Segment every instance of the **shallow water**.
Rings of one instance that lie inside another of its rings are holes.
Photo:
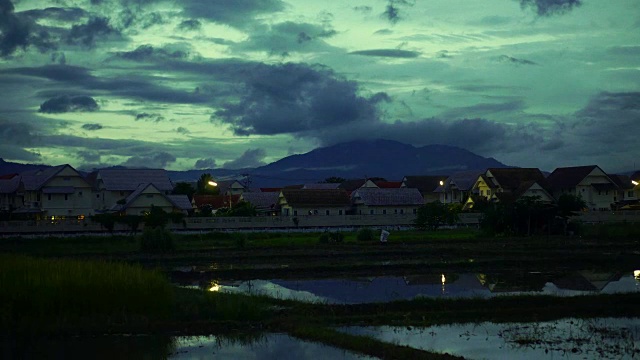
[[[640,318],[598,318],[596,319],[564,319],[555,321],[535,323],[495,323],[487,322],[476,324],[459,324],[417,328],[395,327],[347,327],[339,330],[352,334],[371,336],[380,340],[425,350],[462,356],[469,359],[478,359],[499,360],[506,359],[523,360],[546,359],[628,359],[640,357]]]
[[[640,292],[640,278],[631,273],[578,271],[574,272],[556,274],[533,272],[521,274],[483,274],[477,273],[455,274],[433,274],[399,277],[380,277],[360,278],[283,280],[283,279],[236,281],[215,281],[192,285],[213,291],[231,292],[270,296],[282,299],[292,299],[302,301],[341,304],[352,304],[414,299],[419,297],[440,298],[486,298],[504,295],[537,295],[570,296],[590,294],[601,294],[636,292]]]
[[[321,344],[300,340],[284,334],[264,334],[256,337],[235,340],[225,336],[169,337],[165,336],[138,336],[116,335],[89,337],[45,338],[21,339],[0,338],[0,358],[5,359],[150,359],[282,359],[341,359],[346,360],[371,358]]]

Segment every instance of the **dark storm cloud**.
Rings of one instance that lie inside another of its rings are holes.
[[[89,123],[82,125],[82,129],[86,130],[91,131],[99,130],[103,128],[103,126],[99,124],[93,123]]]
[[[101,90],[113,95],[145,100],[169,103],[184,103],[191,104],[206,103],[211,99],[208,95],[190,91],[174,89],[161,85],[157,85],[153,82],[162,82],[162,80],[137,74],[124,75],[107,78],[100,78],[93,76],[87,68],[65,65],[48,65],[40,67],[1,69],[0,73],[25,75],[54,80],[76,88],[80,88],[93,91]]]
[[[633,148],[637,148],[640,144],[636,131],[632,130],[638,128],[638,121],[640,118],[640,92],[612,93],[606,92],[602,92],[590,100],[588,104],[582,109],[576,113],[577,121],[570,129],[583,136],[589,143],[593,144],[599,142],[602,144],[609,144],[613,147],[618,143],[626,149]]]
[[[89,13],[83,9],[75,7],[71,8],[57,7],[50,7],[42,9],[34,9],[18,13],[22,16],[28,17],[33,20],[45,19],[49,20],[53,20],[65,22],[76,22],[81,20],[89,15]]]
[[[96,101],[92,97],[86,96],[77,96],[73,97],[64,95],[49,99],[40,105],[39,112],[46,113],[84,112],[88,112],[97,111],[99,107]]]
[[[453,120],[446,120],[434,118],[406,122],[398,121],[391,123],[387,123],[379,121],[364,125],[356,123],[339,128],[326,128],[318,131],[315,137],[324,145],[330,145],[349,141],[362,139],[366,133],[366,138],[381,138],[403,142],[419,146],[434,144],[444,144],[456,146],[480,153],[490,153],[501,152],[505,153],[522,151],[523,147],[533,147],[544,143],[543,137],[539,135],[539,129],[527,126],[512,126],[481,118]]]
[[[178,26],[178,29],[185,31],[193,31],[200,30],[203,24],[199,21],[194,19],[189,19],[191,20],[185,20],[181,22]]]
[[[143,121],[160,122],[165,120],[165,118],[160,114],[159,114],[140,113],[135,116],[135,120],[138,121]]]
[[[411,51],[395,49],[373,49],[371,50],[365,50],[350,52],[349,54],[368,56],[381,57],[406,58],[413,58],[417,57],[421,54],[415,51]]]
[[[186,16],[195,19],[202,18],[236,27],[243,28],[247,26],[253,18],[259,15],[277,12],[284,10],[286,5],[282,0],[236,0],[232,1],[224,0],[187,0],[181,2]]]
[[[38,161],[41,157],[39,153],[24,149],[27,147],[31,147],[37,139],[34,130],[31,126],[24,123],[19,123],[10,121],[0,118],[0,158],[27,161]]]
[[[96,152],[92,151],[77,151],[77,157],[87,163],[99,163],[101,158],[100,154]]]
[[[177,161],[176,157],[166,152],[161,152],[142,156],[132,156],[120,165],[130,167],[159,168],[165,168],[168,164]]]
[[[500,62],[513,64],[518,65],[538,65],[537,63],[529,60],[524,59],[520,59],[505,55],[501,55],[496,59]]]
[[[224,163],[223,168],[228,169],[235,169],[250,168],[257,167],[265,165],[264,159],[266,156],[266,150],[258,148],[256,149],[249,149],[244,152],[241,156],[234,160],[230,161]]]
[[[170,49],[169,47],[161,48],[155,48],[150,45],[141,45],[134,50],[126,52],[117,52],[116,56],[125,60],[138,61],[148,61],[164,59],[186,59],[190,55],[186,51],[174,49]]]
[[[212,169],[216,167],[216,161],[212,158],[206,158],[204,159],[200,159],[195,162],[194,167],[196,169]]]
[[[334,36],[336,31],[325,26],[306,23],[284,22],[269,26],[261,26],[255,29],[247,40],[238,44],[233,48],[244,51],[258,50],[266,51],[272,54],[280,54],[290,52],[311,52],[331,49],[331,47],[321,40]]]
[[[0,57],[6,57],[12,54],[19,49],[25,49],[29,46],[30,23],[18,17],[14,12],[14,4],[9,0],[0,0]]]
[[[215,114],[211,120],[229,124],[235,135],[301,133],[352,122],[376,120],[379,114],[375,103],[381,100],[380,96],[370,99],[358,95],[358,83],[337,77],[329,68],[319,67],[312,67],[302,64],[289,63],[281,65],[269,65],[261,64],[255,65],[250,73],[245,74],[246,78],[240,80],[244,85],[238,101],[225,103]]]
[[[385,10],[382,15],[386,19],[393,24],[395,24],[403,18],[400,14],[402,7],[411,6],[415,4],[415,0],[388,0],[387,6],[386,6]]]
[[[121,36],[120,32],[112,27],[109,22],[109,19],[104,17],[95,17],[90,19],[84,24],[73,25],[66,37],[66,43],[72,45],[78,45],[91,48],[95,46],[96,40],[102,38],[113,35],[117,36]]]
[[[539,16],[549,16],[557,14],[561,14],[565,13],[582,4],[582,0],[519,0],[523,9],[529,7],[534,9]]]

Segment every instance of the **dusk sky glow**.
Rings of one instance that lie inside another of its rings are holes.
[[[599,164],[607,172],[630,170],[640,165],[640,0],[381,0],[359,1],[237,0],[0,0],[0,156],[8,161],[53,164],[68,163],[79,169],[116,165],[158,167],[174,170],[254,167],[322,146],[358,139],[384,138],[414,145],[443,144],[458,146],[486,157],[493,157],[506,164],[550,170],[560,166]]]

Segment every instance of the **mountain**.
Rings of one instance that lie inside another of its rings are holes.
[[[463,149],[457,147],[444,145],[429,145],[421,147],[416,147],[395,141],[377,139],[375,140],[359,140],[316,149],[304,154],[289,156],[277,161],[250,171],[252,183],[276,186],[281,178],[286,180],[288,184],[317,182],[332,176],[342,177],[347,179],[371,177],[382,177],[388,180],[400,180],[407,175],[447,175],[454,172],[477,169],[481,170],[491,167],[508,167],[493,158],[485,158]]]
[[[46,169],[52,166],[47,165],[37,164],[27,164],[8,162],[1,158],[0,159],[0,175],[5,175],[9,174],[20,173],[33,170]]]
[[[492,167],[508,167],[493,158],[485,158],[463,149],[445,145],[430,145],[418,147],[394,141],[377,139],[354,141],[316,149],[304,154],[292,155],[267,165],[252,169],[220,169],[177,171],[168,171],[170,178],[174,181],[195,181],[204,173],[210,173],[215,179],[242,179],[244,174],[249,174],[250,187],[274,187],[292,184],[315,183],[333,176],[349,179],[372,177],[379,177],[397,181],[408,175],[447,175],[455,172],[469,170],[481,170]],[[43,165],[20,164],[5,162],[0,158],[0,175],[14,172],[18,173],[28,170],[47,167]]]

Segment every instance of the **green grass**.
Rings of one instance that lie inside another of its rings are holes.
[[[174,289],[164,275],[156,271],[145,270],[140,266],[99,261],[85,261],[62,259],[39,259],[22,256],[0,255],[0,329],[45,330],[49,328],[63,328],[67,325],[72,326],[96,326],[102,329],[118,324],[141,324],[168,318],[173,302]]]

